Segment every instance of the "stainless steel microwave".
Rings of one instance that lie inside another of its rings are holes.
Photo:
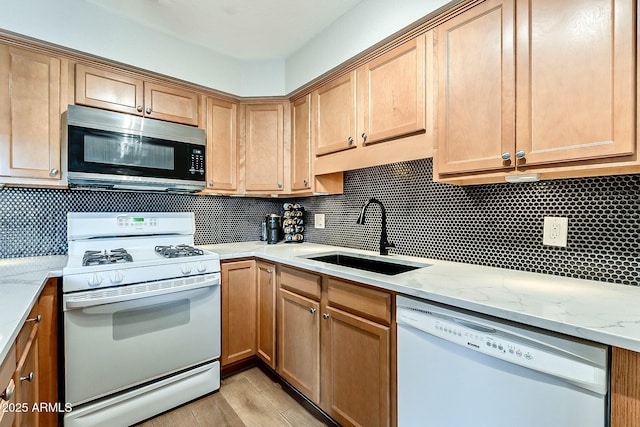
[[[77,189],[99,189],[180,192],[195,192],[203,189],[205,181],[205,149],[206,139],[204,130],[194,127],[81,106],[69,105],[66,114],[66,126],[64,130],[68,155],[67,162],[69,187]]]

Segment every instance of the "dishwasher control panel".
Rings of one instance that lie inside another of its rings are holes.
[[[492,322],[484,319],[476,319],[469,316],[459,317],[432,311],[424,311],[413,308],[397,307],[397,324],[410,326],[431,335],[478,352],[522,366],[579,383],[590,383],[606,379],[606,371],[586,363],[578,358],[558,348],[520,336],[510,331],[500,329],[500,325],[496,322]]]

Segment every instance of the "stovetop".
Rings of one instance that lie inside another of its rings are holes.
[[[130,262],[133,262],[133,257],[123,248],[116,248],[118,249],[105,250],[101,251],[95,250],[86,250],[82,259],[82,265],[87,266],[107,264]]]

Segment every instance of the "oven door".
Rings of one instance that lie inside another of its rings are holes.
[[[64,331],[66,395],[66,402],[77,405],[173,374],[213,360],[220,357],[220,274],[216,273],[187,279],[176,279],[153,283],[64,295]]]

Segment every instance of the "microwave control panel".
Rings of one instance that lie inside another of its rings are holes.
[[[198,174],[203,176],[205,172],[205,166],[204,149],[198,148],[193,148],[189,151],[191,152],[190,157],[190,167],[189,171],[192,176]]]

